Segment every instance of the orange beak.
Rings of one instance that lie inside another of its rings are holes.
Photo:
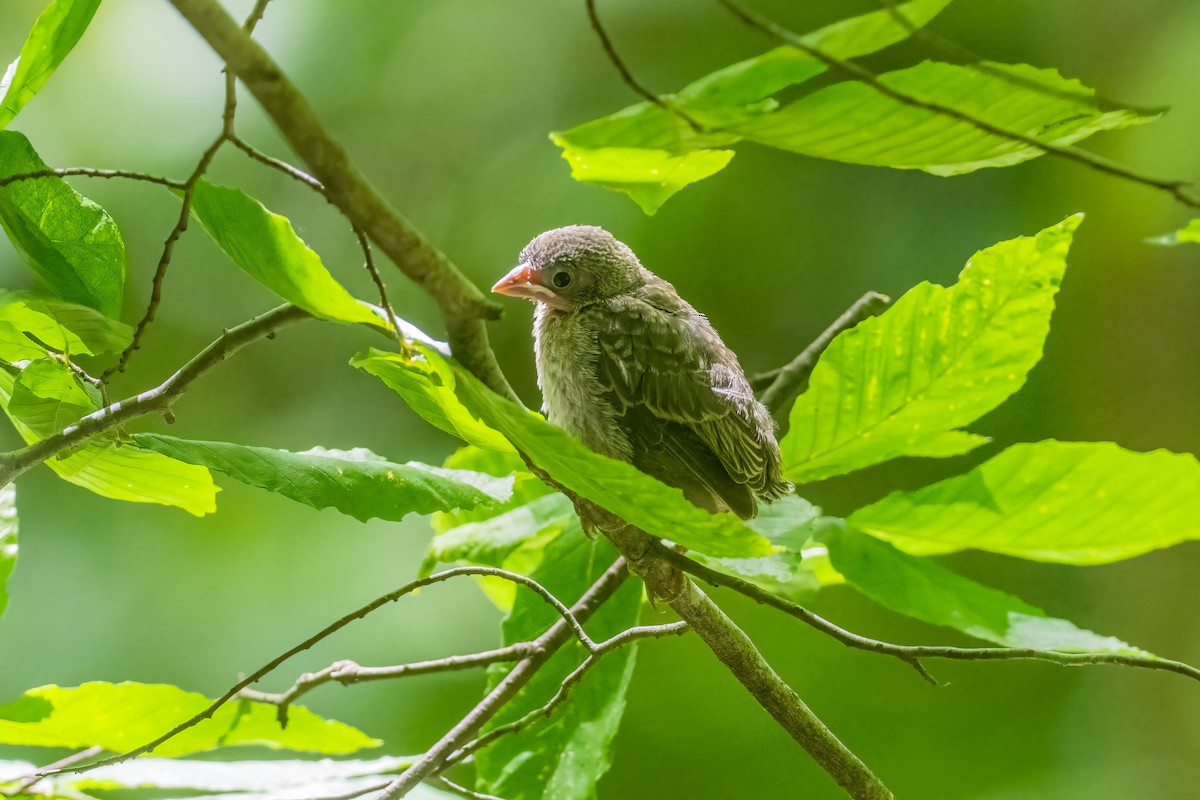
[[[514,268],[492,287],[492,292],[510,297],[523,298],[538,302],[543,302],[557,308],[567,308],[567,301],[542,283],[542,271],[524,263]]]

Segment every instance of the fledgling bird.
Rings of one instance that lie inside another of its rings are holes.
[[[570,226],[545,232],[531,241],[520,254],[520,263],[493,287],[493,292],[535,301],[534,334],[538,380],[549,421],[577,437],[598,453],[627,462],[679,490],[694,504],[713,513],[728,510],[747,520],[756,515],[758,500],[770,501],[789,493],[793,487],[782,475],[781,458],[770,413],[755,397],[734,353],[725,345],[707,319],[679,296],[674,287],[642,266],[633,251],[600,227]]]

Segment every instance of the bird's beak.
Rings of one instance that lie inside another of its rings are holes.
[[[557,308],[566,308],[566,300],[542,284],[542,270],[534,268],[525,262],[514,268],[492,287],[493,292],[507,296],[528,299],[546,303]]]

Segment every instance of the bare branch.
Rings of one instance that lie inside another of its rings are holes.
[[[882,94],[910,107],[920,108],[964,123],[988,134],[1026,145],[1052,155],[1082,164],[1092,169],[1168,193],[1179,202],[1192,208],[1200,208],[1200,200],[1189,195],[1183,190],[1191,184],[1187,181],[1160,179],[1146,176],[1075,147],[1055,145],[1021,133],[1005,129],[954,108],[906,94],[889,86],[868,70],[853,62],[837,58],[809,44],[800,36],[769,19],[747,9],[732,0],[717,0],[746,24],[790,46],[805,52],[827,65],[869,86]]]
[[[691,628],[686,621],[652,626],[642,626],[628,629],[599,644],[595,650],[574,670],[562,680],[557,691],[546,703],[511,722],[497,727],[461,747],[446,759],[446,766],[459,762],[501,737],[524,729],[540,720],[549,718],[568,698],[571,690],[604,655],[620,647],[641,639],[683,635]]]
[[[97,746],[93,746],[69,755],[41,768],[45,770],[64,769],[93,757],[102,752],[104,748]],[[34,787],[43,777],[40,773],[36,772],[19,780],[11,786],[0,791],[0,795],[7,797],[14,797],[25,794],[28,790]]]
[[[591,27],[599,39],[609,60],[618,71],[623,81],[636,93],[654,105],[681,118],[695,131],[703,133],[704,127],[676,105],[653,93],[636,79],[616,51],[614,44],[600,21],[595,6],[595,0],[585,0],[586,7]]]
[[[1112,653],[1082,653],[1060,652],[1022,648],[965,648],[946,646],[913,646],[896,644],[869,638],[844,629],[797,604],[766,591],[744,580],[712,569],[664,547],[659,555],[680,569],[713,585],[728,588],[796,618],[849,647],[895,657],[914,667],[929,682],[938,685],[920,663],[920,659],[940,659],[965,661],[1034,660],[1067,666],[1121,665],[1146,669],[1172,672],[1200,681],[1200,669],[1181,662],[1160,658]]]
[[[552,632],[561,631],[554,639],[557,647],[574,635],[592,654],[598,646],[584,631],[578,612],[567,607],[538,582],[526,576],[499,568],[478,566],[462,566],[443,571],[408,583],[344,616],[304,641],[286,651],[241,680],[205,709],[154,740],[130,751],[90,764],[83,768],[51,770],[38,773],[42,777],[65,772],[86,772],[102,766],[117,764],[150,752],[184,731],[211,717],[219,708],[293,656],[308,649],[355,621],[421,588],[443,582],[452,578],[467,575],[496,577],[531,589],[556,610],[563,618],[532,644],[538,648],[546,647],[547,636]],[[539,657],[548,658],[551,653],[535,653],[519,663],[525,663]],[[588,613],[592,610],[590,606],[584,606]]]
[[[75,167],[68,168],[49,168],[0,178],[0,188],[19,182],[50,177],[73,177],[77,176],[109,179],[118,178],[150,183],[178,189],[184,188],[183,182],[164,177],[134,171]]]
[[[533,654],[517,663],[498,685],[494,688],[449,731],[411,766],[386,788],[378,800],[393,800],[403,797],[420,783],[437,775],[445,768],[448,757],[466,743],[489,720],[532,679],[558,648],[570,638],[570,630],[565,620],[561,620],[532,642],[536,649]],[[617,590],[629,574],[625,558],[618,558],[571,608],[577,620],[584,621]]]
[[[887,296],[874,292],[867,292],[823,332],[791,362],[770,374],[773,378],[759,399],[780,422],[782,430],[786,430],[787,416],[793,400],[807,388],[809,377],[819,358],[837,335],[854,327],[865,319],[882,313],[890,301]]]
[[[32,467],[59,453],[66,451],[128,420],[156,412],[168,412],[172,403],[198,378],[251,342],[272,336],[279,327],[309,317],[309,313],[293,305],[284,305],[228,330],[157,387],[108,405],[49,437],[20,449],[0,455],[0,486],[5,485]]]
[[[277,706],[277,717],[282,727],[288,725],[288,709],[303,695],[324,684],[336,682],[344,686],[359,683],[468,669],[509,661],[517,661],[532,654],[532,643],[524,642],[501,648],[472,654],[451,656],[444,658],[384,667],[363,667],[352,661],[342,659],[317,672],[304,673],[285,692],[271,693],[246,688],[239,693],[240,697]]]
[[[459,785],[442,776],[439,776],[431,782],[453,793],[470,800],[505,800],[496,796],[474,791]]]

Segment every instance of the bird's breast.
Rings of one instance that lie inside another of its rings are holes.
[[[535,317],[534,329],[535,349],[539,386],[542,392],[545,412],[549,421],[577,437],[594,450],[612,458],[630,460],[632,453],[630,445],[618,422],[615,410],[597,376],[599,349],[596,331],[578,313],[563,313],[544,308],[539,304]]]

